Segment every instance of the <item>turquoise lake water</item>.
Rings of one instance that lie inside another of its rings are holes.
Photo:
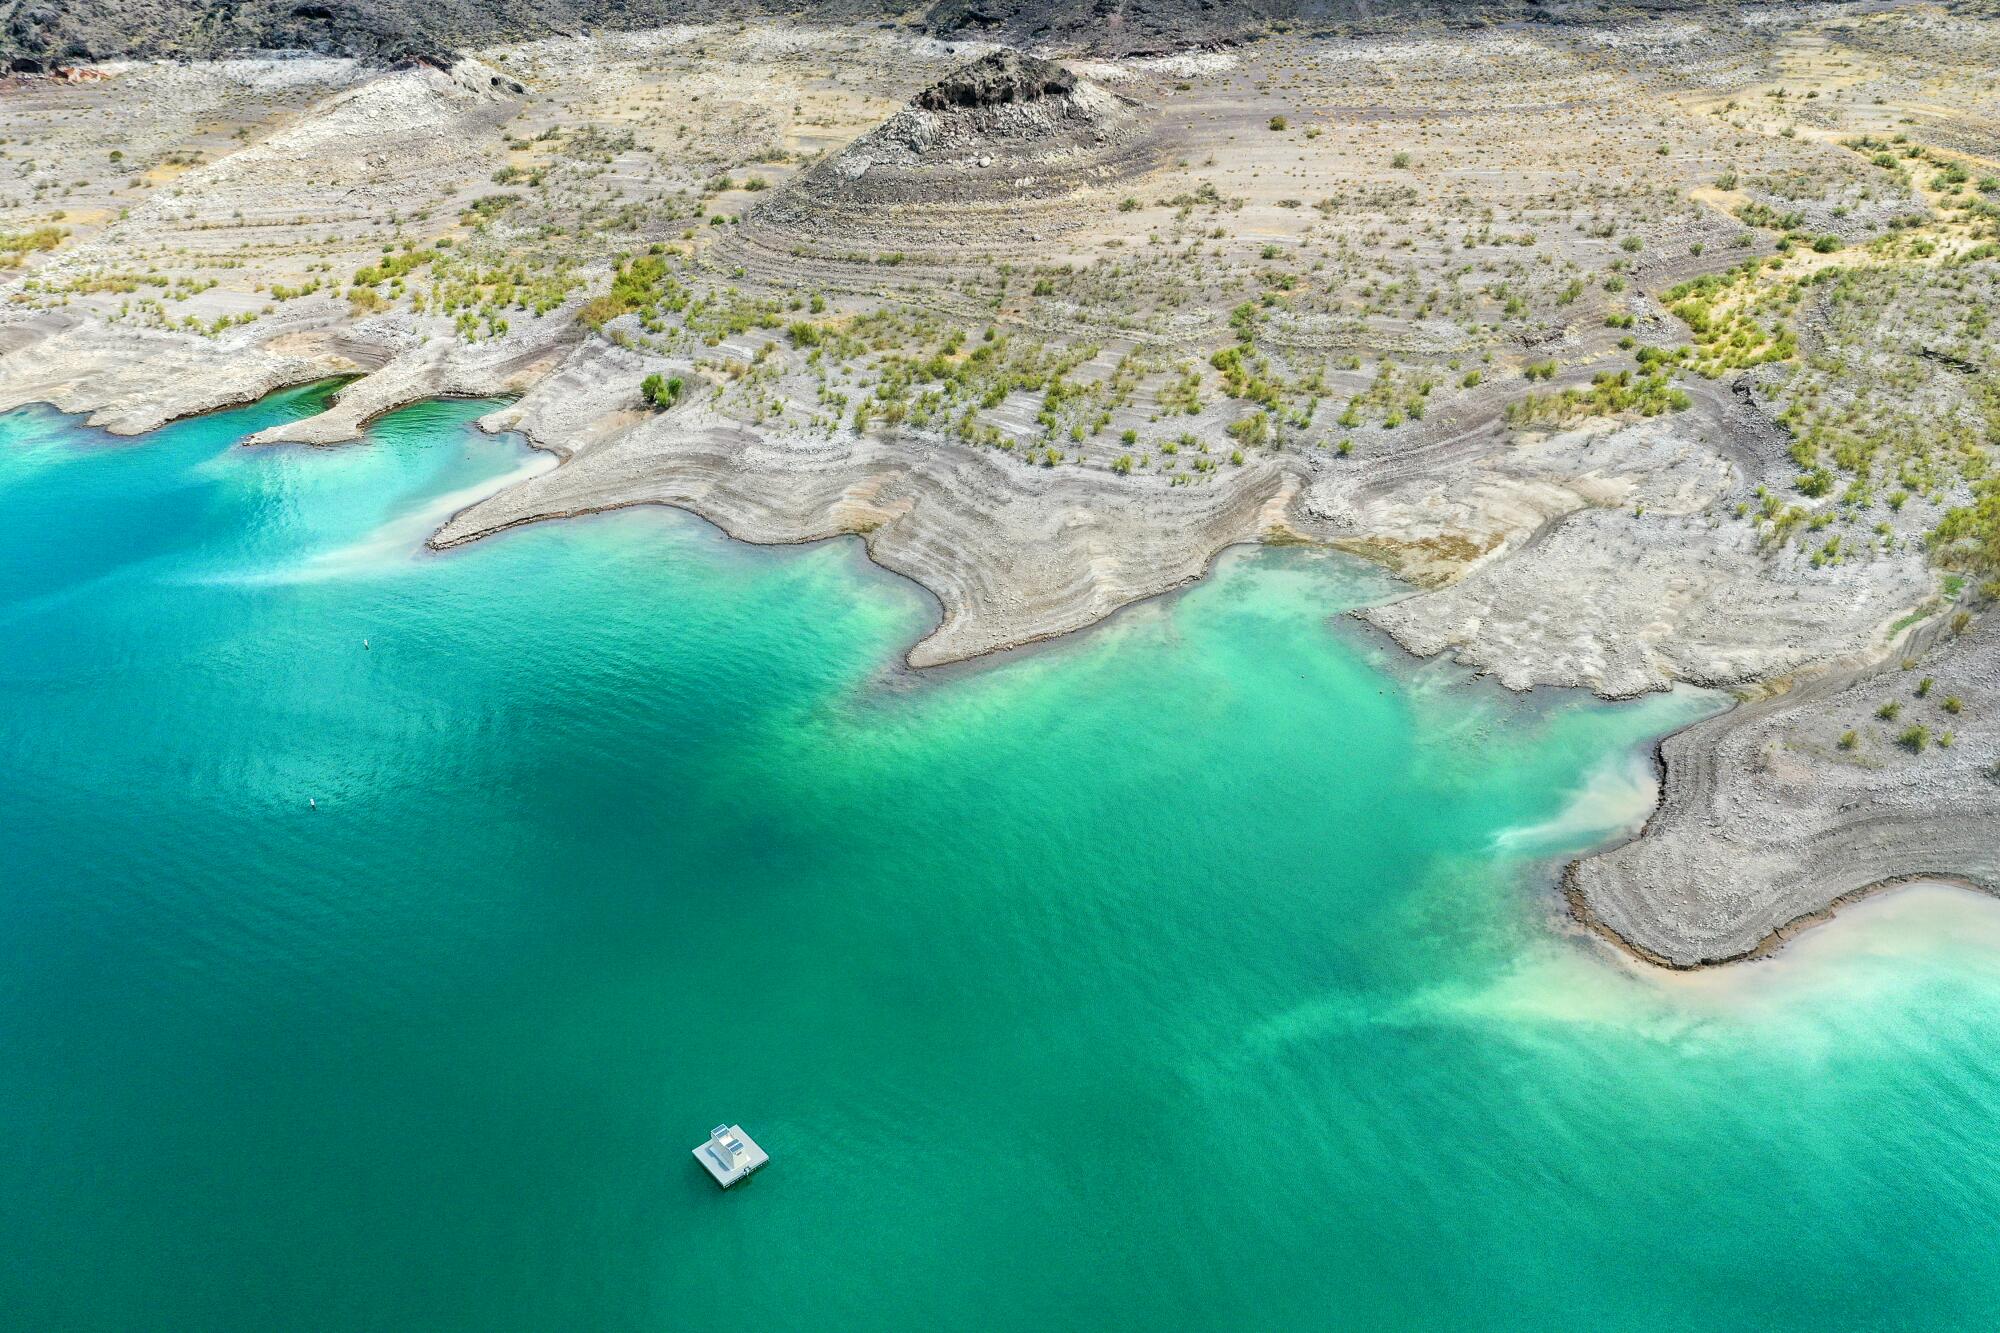
[[[233,449],[238,438],[316,401],[307,389],[126,442],[40,409],[0,419],[0,1325],[33,1330],[1290,1329],[1960,1328],[1992,1325],[1999,1306],[2000,907],[1938,888],[1872,901],[1765,965],[1681,978],[1642,971],[1563,927],[1551,867],[1644,816],[1651,739],[1715,705],[1685,694],[1613,706],[1568,693],[1513,697],[1446,664],[1413,664],[1340,612],[1392,591],[1364,566],[1296,550],[1232,554],[1207,583],[1040,650],[913,677],[899,656],[936,615],[926,594],[867,565],[854,542],[759,550],[657,508],[526,529],[440,556],[420,546],[443,516],[537,458],[468,424],[491,405],[440,402],[397,413],[347,450]],[[721,1194],[688,1154],[724,1118],[744,1124],[775,1160],[747,1186]]]

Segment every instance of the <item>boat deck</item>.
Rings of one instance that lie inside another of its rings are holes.
[[[722,1188],[727,1189],[756,1171],[768,1162],[768,1156],[738,1125],[716,1126],[709,1139],[692,1150],[694,1156]]]

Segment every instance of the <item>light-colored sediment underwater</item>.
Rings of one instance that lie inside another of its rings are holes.
[[[433,554],[409,521],[534,459],[517,441],[471,428],[492,403],[430,403],[388,416],[344,454],[233,447],[317,405],[306,390],[124,441],[37,409],[0,418],[0,795],[11,815],[0,895],[0,1214],[9,1243],[0,1300],[19,1327],[201,1329],[939,1327],[977,1308],[984,1327],[1816,1328],[1975,1325],[2000,1297],[2000,1269],[1963,1243],[2000,1205],[1983,1146],[2000,1100],[1990,1029],[2000,1003],[2000,905],[1944,889],[1874,899],[1767,962],[1687,975],[1641,965],[1570,924],[1549,884],[1553,864],[1625,832],[1645,798],[1652,738],[1716,708],[1691,691],[1610,704],[1577,690],[1516,695],[1447,662],[1414,662],[1344,614],[1396,589],[1352,557],[1298,548],[1232,552],[1203,584],[1133,607],[1090,634],[936,673],[900,663],[937,608],[849,541],[759,550],[666,507],[535,526]],[[745,1124],[773,1162],[725,1197],[687,1156],[718,1118]],[[245,581],[218,574],[304,568],[337,551],[321,578]],[[1773,1282],[1773,1253],[1813,1279]]]

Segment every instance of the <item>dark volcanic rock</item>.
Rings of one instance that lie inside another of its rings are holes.
[[[1474,27],[1503,22],[1563,23],[1686,12],[1728,15],[1737,9],[1785,0],[1750,0],[1742,5],[1725,0],[928,0],[922,23],[934,36],[1004,41],[1019,45],[1112,56],[1158,53],[1250,40],[1275,29],[1307,33],[1398,32],[1420,22]]]
[[[1249,38],[1280,24],[1296,29],[1392,28],[1421,20],[1470,23],[1516,19],[1546,21],[1618,14],[1733,9],[1728,0],[0,0],[0,65],[28,71],[116,58],[208,58],[243,49],[313,51],[387,62],[414,58],[447,64],[457,51],[507,40],[761,17],[825,23],[893,21],[944,36],[968,36],[1108,55],[1168,50]]]
[[[1059,64],[1009,49],[994,52],[953,72],[913,98],[915,105],[932,110],[994,106],[1071,92],[1076,86],[1076,76]]]
[[[1000,215],[1013,231],[1029,209],[1053,227],[1072,198],[1087,190],[1105,190],[1152,167],[1158,150],[1149,108],[1078,76],[1056,63],[1009,50],[995,52],[956,69],[877,127],[798,175],[742,221],[741,235],[771,254],[881,250],[928,253],[950,248],[981,228],[972,218]]]

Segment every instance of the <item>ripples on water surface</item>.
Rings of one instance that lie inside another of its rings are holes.
[[[232,450],[234,439],[312,405],[307,390],[126,442],[41,410],[0,418],[0,1125],[0,1306],[10,1327],[80,1329],[1468,1328],[1955,1327],[1990,1324],[2000,1285],[1993,1257],[2000,911],[1941,889],[1874,901],[1762,967],[1662,979],[1561,931],[1545,866],[1644,817],[1649,740],[1713,704],[1683,695],[1612,707],[1566,693],[1513,698],[1442,665],[1413,666],[1336,614],[1386,590],[1367,570],[1298,551],[1233,556],[1208,583],[1044,650],[912,679],[895,662],[935,613],[920,591],[866,566],[853,543],[755,551],[664,509],[531,528],[440,557],[419,549],[431,524],[536,458],[468,427],[482,404],[432,403],[385,419],[368,448]],[[723,1118],[741,1121],[775,1156],[751,1185],[721,1196],[687,1154]]]

